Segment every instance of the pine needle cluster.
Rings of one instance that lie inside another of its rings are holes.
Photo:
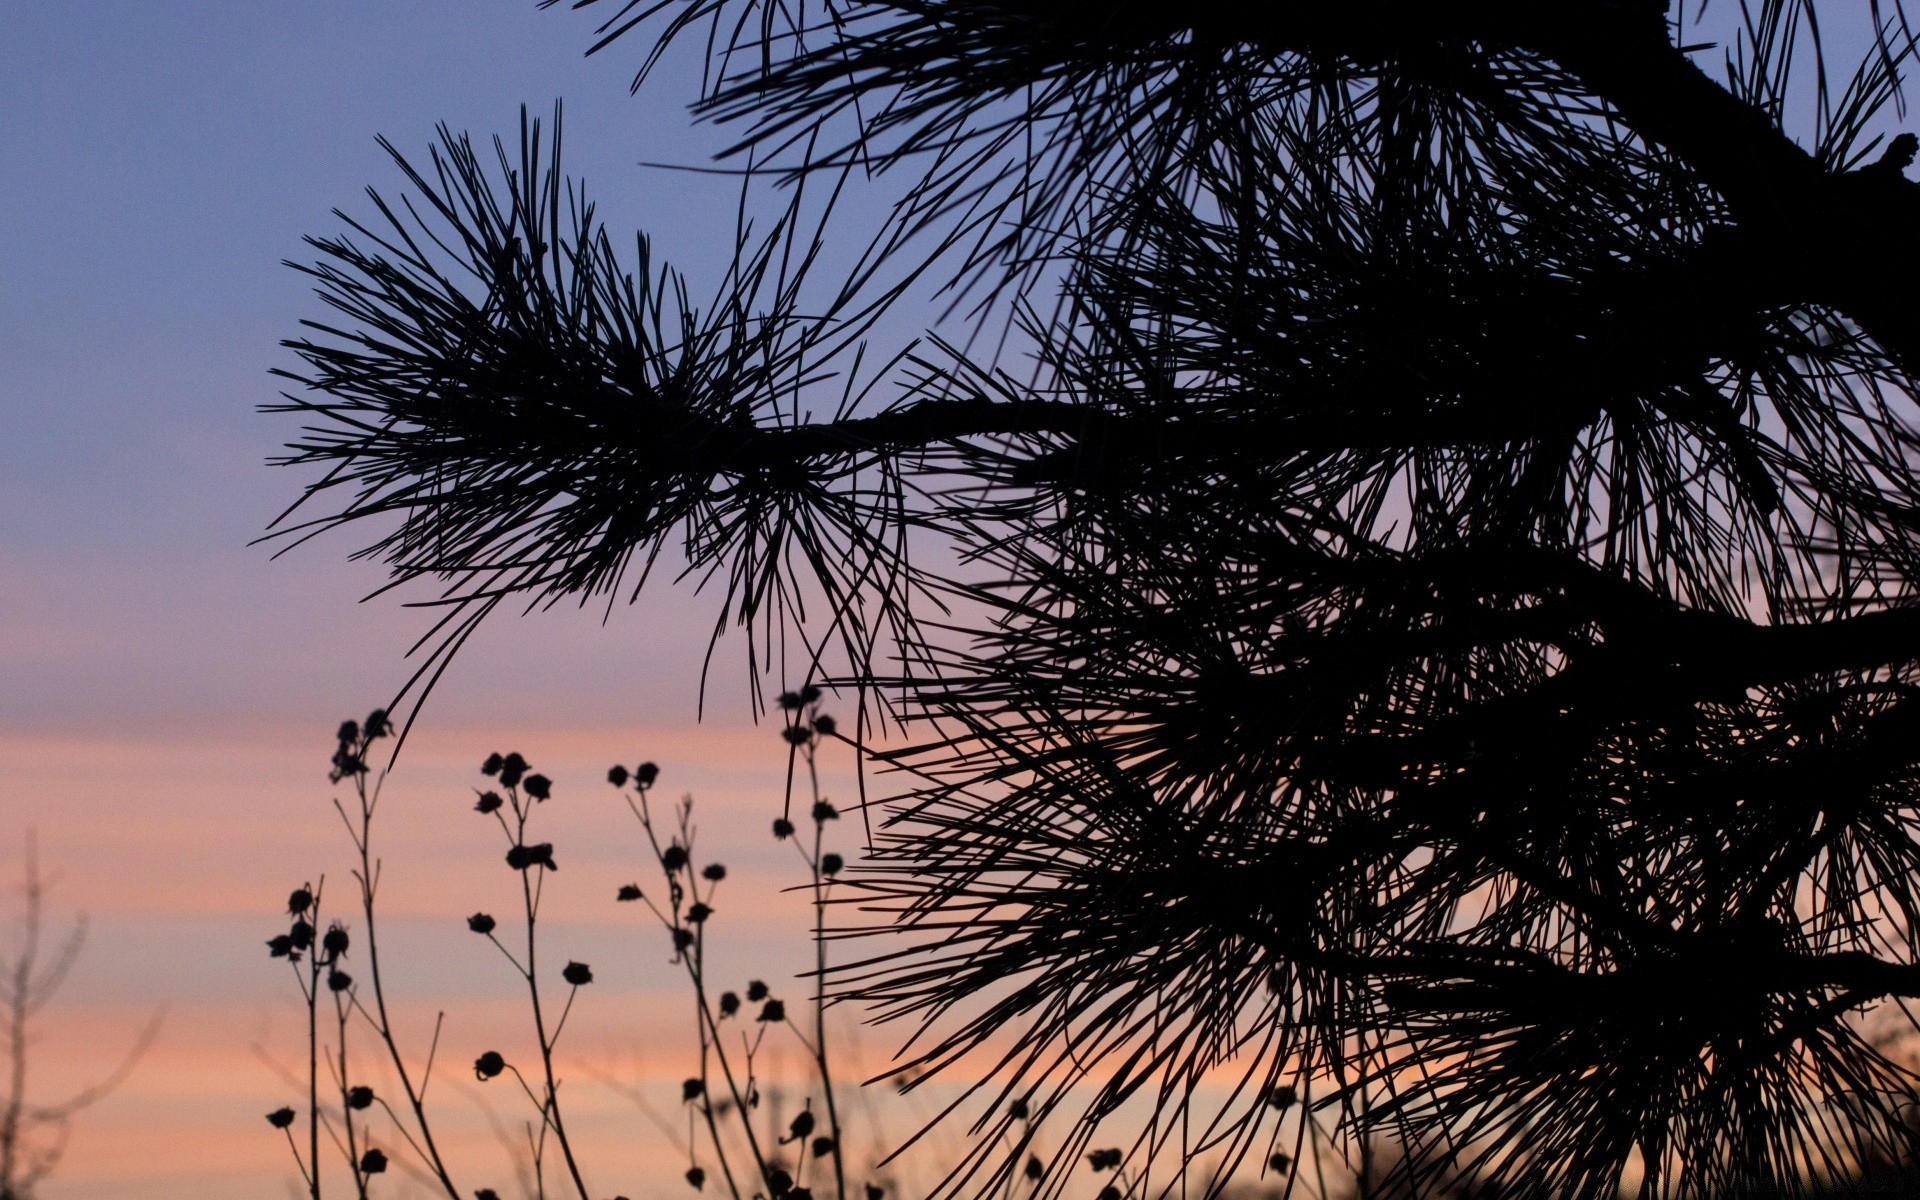
[[[1282,1088],[1338,1113],[1350,1137],[1394,1136],[1409,1186],[1471,1170],[1517,1196],[1609,1195],[1632,1170],[1650,1196],[1751,1193],[1914,1156],[1914,1075],[1862,1030],[1861,1013],[1920,995],[1920,774],[1919,314],[1920,187],[1904,178],[1917,140],[1892,132],[1914,40],[1897,6],[1871,5],[1872,45],[1851,65],[1823,40],[1840,4],[1754,0],[1725,12],[1722,50],[1682,44],[1696,15],[1646,0],[1376,4],[976,0],[579,2],[606,16],[595,51],[703,41],[712,67],[695,112],[734,127],[747,184],[839,192],[882,176],[911,180],[853,272],[822,287],[815,252],[835,225],[794,199],[703,308],[641,248],[624,264],[530,124],[493,169],[455,136],[377,225],[316,242],[315,280],[341,317],[296,344],[308,432],[289,459],[327,472],[305,497],[316,528],[398,518],[365,552],[445,589],[447,649],[502,599],[587,601],[677,540],[691,571],[728,580],[722,618],[806,628],[809,659],[914,742],[883,756],[905,782],[876,825],[875,866],[858,877],[878,942],[840,984],[887,1016],[925,1024],[916,1070],[1016,1036],[982,1091],[1004,1122],[1070,1105],[1086,1127],[1146,1094],[1157,1118],[1126,1156],[1275,1154],[1263,1117]],[[1002,319],[1033,369],[933,339],[856,386],[875,321],[930,278],[984,330]],[[998,1186],[1018,1165],[979,1158],[949,1185]],[[1238,1080],[1217,1112],[1188,1112],[1204,1079]],[[930,567],[907,552],[930,534],[961,552]]]

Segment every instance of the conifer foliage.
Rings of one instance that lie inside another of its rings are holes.
[[[711,55],[697,116],[731,124],[748,192],[777,203],[708,302],[640,247],[624,256],[535,125],[491,156],[450,133],[400,201],[314,247],[310,271],[333,314],[299,342],[290,462],[318,472],[288,530],[364,529],[396,581],[437,585],[448,610],[425,681],[494,606],[626,595],[663,553],[725,583],[722,621],[805,632],[804,670],[860,691],[865,716],[906,730],[860,888],[874,936],[841,988],[929,1031],[914,1044],[916,1071],[1007,1036],[1017,1044],[978,1093],[997,1121],[1098,1118],[1143,1095],[1156,1111],[1122,1172],[1177,1152],[1231,1162],[1284,1161],[1269,1119],[1281,1094],[1407,1147],[1395,1170],[1411,1187],[1471,1170],[1517,1196],[1606,1195],[1630,1172],[1655,1196],[1761,1189],[1913,1155],[1914,1079],[1866,1022],[1920,993],[1920,381],[1920,197],[1898,94],[1914,39],[1891,1],[1729,0],[1706,9],[1720,43],[1689,46],[1700,13],[1650,0],[1385,0],[1364,4],[1206,0],[578,0],[603,19],[594,52]],[[869,349],[933,283],[976,338]],[[986,1138],[952,1189],[1003,1185],[1020,1164]],[[894,204],[879,233],[833,219],[865,188]],[[1833,29],[1844,18],[1877,31],[1843,54]],[[1202,1075],[1241,1082],[1202,1113]],[[930,565],[910,552],[942,537],[961,552]]]

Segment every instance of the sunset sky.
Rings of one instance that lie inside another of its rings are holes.
[[[487,137],[565,97],[570,170],[585,177],[615,231],[645,227],[698,284],[732,234],[732,188],[709,178],[641,169],[641,159],[700,163],[716,144],[676,108],[685,80],[630,98],[631,52],[583,60],[592,21],[518,0],[334,0],[328,3],[84,2],[16,7],[0,40],[0,313],[0,401],[10,426],[0,451],[0,750],[11,771],[0,831],[0,878],[15,882],[27,833],[36,830],[57,916],[88,915],[89,945],[31,1060],[45,1098],[105,1071],[152,1010],[167,1010],[160,1040],[121,1091],[83,1117],[48,1197],[250,1198],[283,1194],[292,1164],[261,1114],[295,1099],[253,1048],[293,1061],[293,982],[263,947],[289,888],[324,871],[344,886],[348,844],[327,803],[331,728],[389,698],[411,670],[403,655],[428,619],[390,599],[359,603],[381,576],[346,561],[350,538],[324,539],[276,561],[254,540],[306,479],[264,464],[297,423],[253,411],[276,396],[269,369],[294,363],[276,344],[320,308],[282,259],[303,257],[302,235],[334,232],[333,207],[366,212],[363,188],[397,181],[374,136],[424,152],[439,121]],[[695,691],[712,610],[698,598],[663,588],[638,609],[504,619],[482,633],[447,678],[391,784],[385,823],[390,911],[425,1035],[435,1003],[455,1008],[445,1053],[457,1064],[519,1018],[505,969],[459,920],[479,906],[508,904],[497,833],[468,810],[484,754],[516,747],[557,781],[551,837],[559,846],[553,954],[594,958],[599,981],[568,1044],[582,1056],[630,1055],[657,1032],[649,1068],[677,1080],[687,1030],[660,933],[609,901],[637,869],[638,833],[601,776],[612,761],[658,760],[666,792],[698,795],[710,854],[736,866],[733,946],[756,973],[791,975],[805,949],[776,889],[799,878],[798,864],[765,834],[785,780],[785,746],[749,721],[741,657],[723,644],[704,723],[696,724]],[[624,1153],[658,1161],[664,1150],[613,1091],[583,1081],[580,1104],[605,1111]]]
[[[704,292],[732,246],[735,189],[723,177],[642,167],[641,162],[705,163],[728,139],[684,114],[699,64],[677,55],[637,98],[628,94],[640,44],[584,59],[597,17],[508,0],[70,0],[11,6],[0,45],[0,412],[0,759],[9,769],[0,815],[0,931],[13,937],[22,853],[36,836],[56,931],[86,914],[86,953],[44,1020],[31,1062],[42,1101],[105,1075],[153,1013],[164,1013],[159,1039],[121,1089],[82,1116],[46,1200],[249,1200],[293,1194],[293,1163],[263,1114],[299,1098],[279,1071],[302,1051],[292,978],[264,949],[289,889],[325,874],[337,898],[348,887],[349,842],[330,806],[330,734],[339,721],[386,702],[414,669],[407,651],[432,618],[390,596],[362,601],[384,581],[377,566],[348,561],[362,534],[326,535],[279,558],[259,537],[312,476],[267,464],[299,422],[256,412],[283,386],[269,371],[297,365],[277,344],[324,311],[286,259],[310,259],[301,238],[339,230],[332,208],[366,214],[368,185],[393,194],[400,181],[375,136],[423,156],[439,123],[491,137],[565,99],[569,173],[584,177],[617,241],[638,228]],[[480,1185],[512,1192],[481,1102],[518,1127],[511,1095],[477,1091],[466,1065],[482,1050],[526,1044],[512,975],[463,917],[514,903],[498,830],[470,811],[486,753],[518,749],[557,783],[542,817],[563,869],[553,877],[549,957],[592,961],[597,978],[562,1049],[582,1127],[603,1150],[595,1188],[641,1195],[685,1165],[640,1112],[596,1074],[640,1082],[672,1114],[688,1051],[687,1007],[660,930],[611,899],[618,885],[643,876],[640,834],[603,777],[609,763],[659,762],[664,795],[694,794],[704,829],[699,854],[733,869],[715,930],[727,980],[762,976],[799,998],[806,956],[798,861],[766,833],[780,807],[788,756],[773,728],[752,722],[740,635],[722,639],[701,719],[696,706],[715,598],[660,585],[639,606],[503,615],[479,632],[440,685],[390,783],[382,817],[392,974],[418,1048],[444,1007],[447,1117]],[[860,1061],[876,1070],[900,1031],[862,1034]],[[851,761],[828,762],[827,794],[851,798]],[[1829,32],[1843,60],[1865,31],[1859,18]],[[901,1133],[918,1111],[892,1104],[886,1116]],[[857,821],[836,829],[842,851],[856,851]]]

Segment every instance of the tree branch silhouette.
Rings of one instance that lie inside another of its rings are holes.
[[[4,1014],[5,1089],[0,1094],[0,1200],[32,1200],[39,1186],[55,1172],[65,1155],[73,1118],[106,1098],[122,1084],[153,1043],[164,1013],[156,1013],[134,1037],[129,1050],[104,1078],[51,1104],[30,1098],[29,1061],[34,1020],[54,1001],[85,946],[86,922],[81,918],[66,937],[49,947],[45,942],[44,902],[46,883],[40,871],[35,838],[29,833],[25,850],[20,944],[14,953],[0,962],[0,1014]]]
[[[946,0],[758,6],[581,1],[603,14],[593,51],[647,41],[640,77],[685,41],[709,53],[695,115],[733,128],[744,197],[778,197],[771,234],[741,234],[713,301],[699,305],[642,240],[624,261],[533,124],[488,163],[450,131],[410,189],[304,266],[340,318],[290,346],[304,363],[285,406],[311,421],[285,460],[320,471],[295,536],[375,517],[389,522],[363,552],[449,608],[423,681],[497,603],[612,599],[669,553],[724,588],[717,624],[800,631],[802,676],[856,691],[869,718],[905,731],[873,758],[900,782],[875,822],[872,868],[847,881],[872,953],[839,972],[841,991],[921,1030],[900,1070],[924,1074],[1012,1037],[970,1096],[987,1136],[944,1186],[952,1194],[1010,1183],[1020,1112],[1071,1123],[1067,1159],[1135,1096],[1235,1166],[1272,1136],[1273,1096],[1312,1096],[1351,1147],[1396,1136],[1395,1178],[1437,1188],[1464,1168],[1520,1197],[1609,1196],[1635,1171],[1648,1197],[1805,1187],[1810,1175],[1917,1158],[1914,1074],[1860,1031],[1863,1010],[1913,993],[1920,964],[1920,709],[1920,405],[1912,134],[1890,137],[1914,40],[1898,4],[1871,5],[1872,46],[1839,64],[1812,0],[1756,0],[1727,15],[1722,83],[1667,6],[1634,0],[1345,5]],[[887,216],[837,274],[818,249],[852,220],[845,196],[891,177]],[[907,303],[932,299],[973,330],[867,354]],[[1131,1188],[1166,1144],[1153,1130],[1102,1166]],[[1226,1077],[1229,1099],[1202,1113],[1203,1081]]]

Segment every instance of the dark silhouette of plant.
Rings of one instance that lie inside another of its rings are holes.
[[[6,1026],[0,1036],[0,1059],[5,1065],[4,1083],[0,1083],[0,1200],[31,1200],[63,1160],[73,1119],[108,1096],[127,1078],[157,1036],[163,1014],[157,1012],[137,1034],[127,1052],[105,1078],[55,1102],[33,1100],[30,1085],[30,1051],[38,1039],[33,1032],[35,1021],[55,999],[85,947],[86,921],[78,920],[64,939],[48,943],[44,909],[47,883],[40,870],[35,840],[29,835],[25,852],[19,942],[0,962],[0,1019]]]
[[[622,885],[613,900],[641,903],[660,923],[695,999],[696,1071],[681,1086],[690,1136],[673,1139],[689,1160],[684,1180],[696,1193],[707,1190],[709,1163],[717,1168],[716,1190],[734,1200],[813,1200],[815,1194],[885,1200],[890,1188],[877,1173],[853,1188],[827,1025],[825,912],[844,862],[824,847],[827,828],[839,815],[818,787],[817,754],[836,727],[812,688],[781,697],[789,715],[783,740],[808,766],[810,846],[802,843],[792,822],[776,821],[774,838],[793,841],[808,875],[814,964],[810,1005],[792,1015],[767,982],[752,980],[741,991],[717,991],[707,965],[708,934],[727,869],[718,862],[697,862],[692,798],[681,801],[663,821],[651,797],[660,772],[654,763],[612,767],[607,776],[640,824],[644,848],[658,868],[659,886]],[[381,861],[372,851],[373,825],[387,773],[369,766],[376,743],[394,732],[383,709],[339,726],[330,780],[352,787],[353,802],[334,801],[354,845],[360,929],[323,917],[324,881],[295,888],[286,905],[287,928],[266,940],[269,957],[288,959],[307,1012],[305,1075],[289,1079],[305,1090],[304,1148],[295,1132],[302,1112],[288,1105],[265,1114],[269,1125],[284,1132],[310,1197],[325,1194],[323,1133],[345,1166],[355,1195],[365,1198],[394,1161],[374,1136],[389,1131],[407,1148],[400,1165],[416,1180],[455,1200],[465,1197],[440,1146],[426,1099],[446,1014],[438,1016],[423,1058],[409,1058],[388,1017],[382,956],[375,932]],[[523,1190],[530,1198],[547,1196],[547,1164],[557,1155],[570,1194],[589,1200],[587,1148],[578,1147],[567,1126],[555,1051],[582,990],[596,982],[593,965],[573,959],[553,969],[541,952],[540,914],[549,876],[561,868],[554,844],[534,840],[539,808],[554,795],[555,784],[518,753],[493,753],[479,767],[489,786],[475,789],[474,811],[497,822],[504,837],[506,866],[521,880],[518,931],[503,935],[501,920],[483,911],[465,918],[466,930],[493,943],[525,986],[539,1060],[526,1071],[498,1051],[485,1051],[471,1064],[477,1081],[511,1080],[538,1118],[528,1123]],[[805,1051],[812,1076],[802,1087],[805,1108],[783,1125],[762,1095],[771,1085],[755,1067],[769,1036],[791,1039]],[[352,1047],[369,1033],[393,1068],[406,1102],[398,1107],[361,1079]],[[567,989],[556,1013],[550,990],[556,977]],[[345,970],[350,961],[363,964],[366,987]],[[881,1129],[865,1131],[877,1159]]]
[[[422,683],[499,602],[608,598],[678,541],[689,573],[727,581],[721,622],[804,633],[803,672],[858,692],[860,744],[877,716],[916,734],[881,756],[902,778],[857,881],[882,942],[840,984],[887,1016],[925,1023],[906,1069],[932,1070],[1000,1035],[1018,1044],[975,1095],[1006,1134],[1014,1101],[1091,1130],[1137,1095],[1153,1115],[1113,1168],[1127,1189],[1166,1157],[1235,1163],[1277,1153],[1273,1095],[1337,1114],[1343,1139],[1394,1138],[1408,1185],[1470,1175],[1515,1196],[1608,1195],[1634,1170],[1647,1196],[1763,1191],[1915,1155],[1914,1077],[1860,1033],[1859,1013],[1920,994],[1919,667],[1919,186],[1903,177],[1920,141],[1885,135],[1915,43],[1898,4],[1754,0],[1717,6],[1726,49],[1683,45],[1695,13],[1650,0],[1088,5],[1056,0],[836,0],[764,5],[578,0],[606,16],[595,52],[653,37],[641,74],[685,34],[713,53],[697,114],[734,125],[745,188],[790,188],[771,234],[750,236],[708,307],[647,255],[625,263],[530,127],[495,171],[449,134],[407,202],[314,247],[312,275],[337,317],[297,343],[303,433],[286,461],[323,470],[305,533],[376,517],[394,582],[435,581],[448,610]],[[980,354],[933,341],[869,373],[863,338],[924,278],[970,312]],[[884,176],[893,216],[852,270],[818,285],[834,198]],[[1023,1168],[993,1136],[948,1186],[997,1189]],[[1820,24],[1849,12],[1876,34],[1857,66],[1837,63]],[[1237,1079],[1224,1108],[1196,1110],[1209,1071]],[[956,559],[910,557],[943,536]]]

